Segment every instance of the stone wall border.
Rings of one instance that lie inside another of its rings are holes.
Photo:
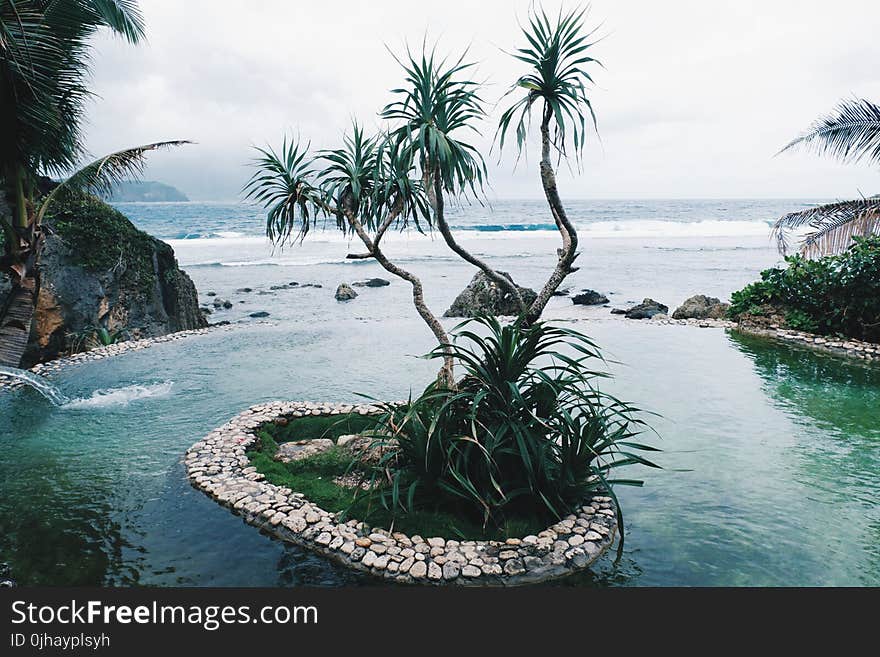
[[[593,496],[574,513],[535,535],[501,541],[461,541],[439,537],[424,537],[372,528],[357,520],[340,521],[338,515],[321,509],[298,492],[270,483],[254,468],[244,452],[257,441],[256,428],[275,419],[355,413],[372,414],[380,411],[370,404],[335,404],[279,401],[250,407],[188,448],[184,460],[187,475],[193,486],[241,517],[244,521],[275,537],[316,552],[355,571],[396,583],[469,586],[515,586],[550,581],[587,568],[613,544],[617,529],[616,509],[610,496]]]
[[[835,356],[860,360],[880,365],[880,344],[867,342],[851,339],[830,337],[787,329],[777,326],[772,326],[768,328],[740,323],[733,327],[735,331],[748,335],[773,339],[784,343]]]

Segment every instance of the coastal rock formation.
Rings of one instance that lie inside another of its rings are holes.
[[[631,319],[649,319],[658,314],[668,314],[668,306],[660,303],[649,298],[645,298],[642,303],[630,308],[625,314],[626,318]]]
[[[572,297],[572,302],[576,305],[601,305],[609,303],[609,299],[600,293],[590,289],[584,289],[578,294]]]
[[[335,293],[335,297],[337,301],[348,301],[353,299],[357,297],[358,293],[349,285],[345,283],[341,283],[337,288]]]
[[[728,303],[721,302],[718,298],[710,297],[703,295],[695,295],[684,301],[680,307],[675,310],[672,316],[675,319],[723,319],[729,307]]]
[[[390,281],[380,278],[372,278],[365,280],[355,282],[351,284],[356,287],[382,287],[390,285]]]
[[[473,278],[467,287],[459,294],[450,307],[444,314],[445,317],[474,317],[481,314],[486,314],[496,316],[515,316],[519,314],[520,310],[516,301],[510,293],[500,288],[494,281],[490,280],[484,272],[480,271]],[[527,288],[516,286],[528,306],[534,301],[537,295],[535,291]],[[512,282],[511,276],[505,272],[497,272]]]
[[[47,221],[49,230],[41,260],[41,285],[29,345],[22,362],[24,368],[65,354],[86,335],[101,327],[110,332],[124,331],[131,338],[149,338],[179,331],[203,328],[208,324],[199,307],[196,289],[190,278],[179,268],[172,247],[136,229],[126,217],[95,197],[83,196],[58,204]],[[0,302],[4,299],[7,288],[0,287]]]

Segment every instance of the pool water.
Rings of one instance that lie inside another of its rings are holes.
[[[382,302],[380,295],[405,295],[405,290],[396,285],[369,292],[373,301],[356,308],[332,304],[319,318],[290,306],[290,317],[275,324],[257,324],[159,345],[115,358],[69,367],[52,379],[71,398],[91,398],[95,390],[152,390],[156,394],[106,394],[101,402],[56,409],[32,390],[0,391],[0,561],[7,561],[19,585],[334,586],[369,583],[301,549],[268,538],[188,485],[181,460],[186,449],[208,431],[254,403],[278,399],[353,401],[358,393],[395,400],[421,388],[433,375],[435,364],[416,357],[431,347],[430,336],[412,313],[400,311],[389,325],[385,315],[398,305]],[[573,585],[880,585],[880,416],[880,370],[724,331],[613,320],[581,320],[574,325],[595,338],[616,363],[610,391],[662,416],[650,420],[660,436],[650,439],[665,451],[656,457],[665,469],[633,468],[627,475],[644,479],[645,487],[618,489],[628,525],[625,553],[619,566],[607,555],[590,571],[562,583]]]

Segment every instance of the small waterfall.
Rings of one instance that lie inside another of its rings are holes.
[[[38,391],[55,406],[63,406],[71,401],[45,378],[25,370],[0,366],[0,375],[8,377],[22,382]]]

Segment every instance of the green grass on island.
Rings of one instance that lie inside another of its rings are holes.
[[[336,440],[339,436],[366,431],[375,426],[375,418],[355,414],[330,416],[308,416],[291,420],[286,425],[266,424],[258,432],[259,444],[247,453],[253,465],[272,484],[288,487],[293,491],[302,493],[310,501],[330,512],[344,512],[345,518],[361,520],[374,526],[426,537],[438,536],[458,540],[501,540],[511,537],[522,537],[543,531],[553,520],[536,516],[508,518],[501,527],[484,527],[477,519],[439,507],[420,508],[405,514],[392,512],[383,507],[377,495],[371,497],[363,490],[358,491],[335,484],[334,478],[353,472],[352,454],[337,446],[327,451],[296,462],[284,463],[273,459],[280,443],[292,441],[325,438]]]

